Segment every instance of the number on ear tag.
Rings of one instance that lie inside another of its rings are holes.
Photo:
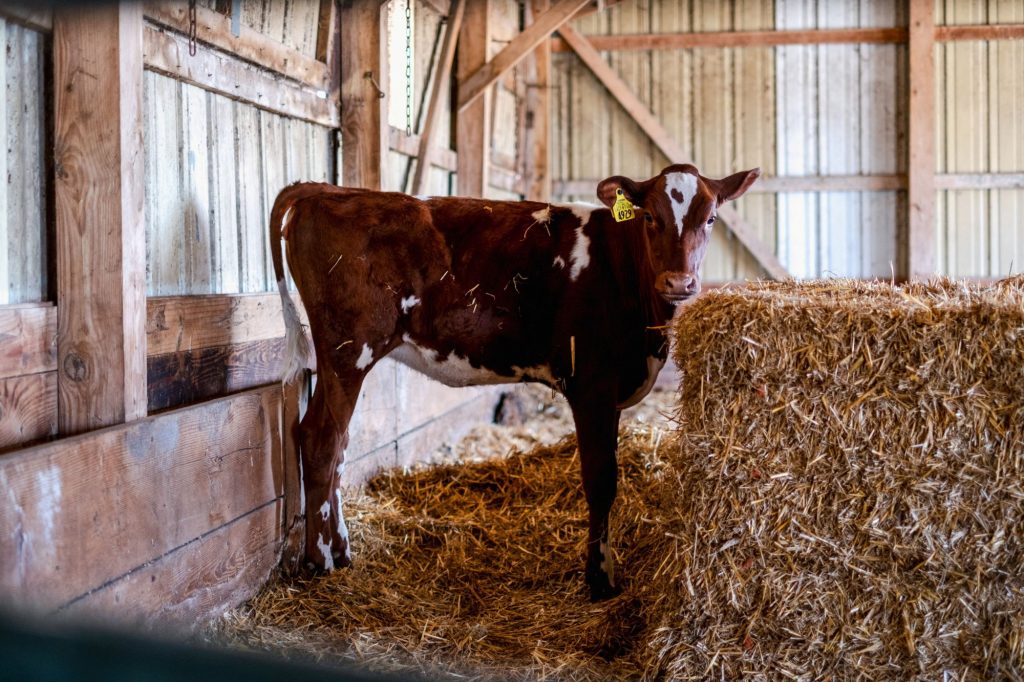
[[[616,222],[621,222],[634,219],[634,206],[625,196],[621,188],[616,188],[616,199],[612,208],[612,213]]]

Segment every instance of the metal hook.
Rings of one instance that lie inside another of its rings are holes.
[[[385,97],[385,93],[374,78],[372,71],[365,71],[364,74],[364,78],[370,81],[372,85],[377,92],[379,98],[382,99]]]

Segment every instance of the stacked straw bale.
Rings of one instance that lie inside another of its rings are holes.
[[[668,554],[652,557],[647,568],[662,614],[651,635],[648,673],[672,679],[830,678],[1022,679],[1024,668],[1024,276],[986,288],[948,281],[903,286],[835,280],[800,283],[768,283],[710,292],[686,310],[677,322],[675,359],[682,373],[679,449],[668,458],[673,479],[661,487],[660,517]]]

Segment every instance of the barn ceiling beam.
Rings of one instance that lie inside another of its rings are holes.
[[[144,216],[143,92],[143,13],[139,3],[61,8],[54,15],[54,154],[58,324],[58,426],[61,434],[74,434],[147,416],[145,320],[146,290],[146,237]]]
[[[567,23],[578,11],[588,4],[589,0],[558,0],[551,8],[540,14],[536,20],[509,42],[503,50],[459,82],[458,110],[462,111],[485,91],[552,34],[556,30]]]
[[[443,97],[447,93],[454,61],[455,51],[465,9],[466,0],[452,0],[438,66],[433,77],[423,127],[420,133],[417,155],[417,161],[412,183],[412,194],[423,194],[426,190],[430,175],[433,133],[437,123],[443,102]]]
[[[934,147],[936,118],[935,99],[934,49],[935,43],[934,0],[909,0],[909,46],[908,51],[909,71],[908,152],[908,225],[905,248],[905,275],[912,279],[925,278],[936,273],[936,252],[937,230],[935,215],[935,175],[936,165]]]
[[[560,33],[567,43],[610,93],[672,163],[684,163],[688,156],[648,108],[588,41],[569,26],[563,26]],[[742,219],[732,207],[723,204],[718,211],[718,217],[723,220],[732,233],[771,277],[778,279],[787,278],[789,274],[770,248],[758,238],[752,227]]]
[[[824,29],[763,31],[707,32],[601,35],[585,36],[597,51],[739,47],[758,46],[864,43],[898,43],[907,41],[907,28],[884,28]],[[552,39],[552,49],[559,52],[572,51],[571,47],[564,39]]]

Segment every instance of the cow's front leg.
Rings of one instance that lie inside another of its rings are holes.
[[[340,485],[340,478],[344,463],[344,448],[348,440],[348,426],[365,373],[339,378],[329,371],[321,372],[321,376],[299,429],[301,458],[306,510],[305,556],[307,567],[315,572],[326,572],[351,564],[348,532],[343,515]]]
[[[616,406],[614,390],[582,390],[569,397],[577,432],[583,483],[589,516],[587,551],[585,576],[593,602],[614,596],[621,591],[614,579],[614,563],[609,540],[609,514],[617,492],[617,466],[616,457],[619,411]]]

